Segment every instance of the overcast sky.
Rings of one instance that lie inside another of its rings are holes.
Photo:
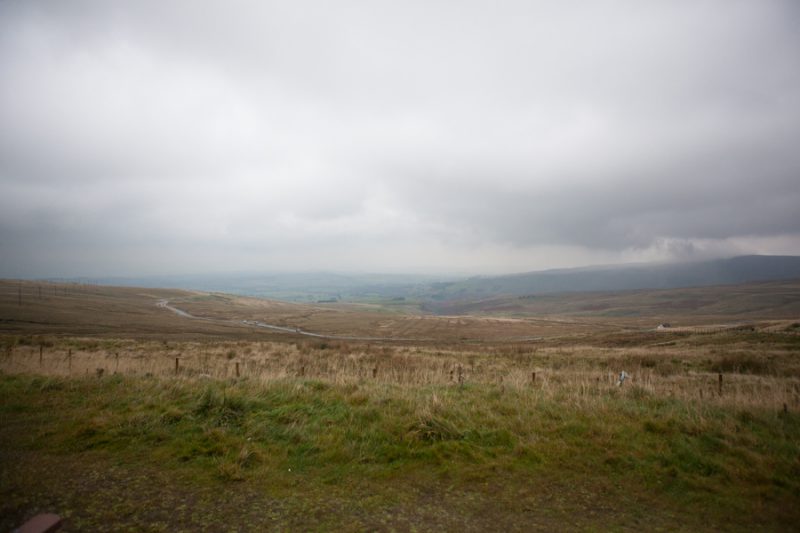
[[[318,270],[431,273],[499,273],[604,263],[701,258],[749,253],[800,254],[800,4],[796,2],[718,0],[505,2],[435,1],[70,2],[0,1],[0,277],[133,275],[268,270]]]

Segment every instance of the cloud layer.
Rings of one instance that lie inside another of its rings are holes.
[[[800,253],[800,10],[795,2],[721,0],[692,2],[511,2],[499,7],[489,2],[189,2],[85,3],[2,2],[0,14],[0,276],[115,275],[269,269],[443,272],[505,272],[594,263],[755,253]]]

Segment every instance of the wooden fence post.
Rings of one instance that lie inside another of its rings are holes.
[[[175,375],[178,375],[179,371],[179,359],[177,356],[175,359]]]
[[[240,376],[239,362],[237,361],[235,364],[235,369],[236,377],[239,378]]]
[[[43,364],[43,346],[44,345],[40,344],[39,349],[39,366],[41,367]]]
[[[531,373],[531,385],[535,385],[536,377],[536,373],[535,371]]]
[[[68,373],[71,373],[71,368],[72,352],[71,347],[68,351]]]
[[[723,377],[722,373],[719,373],[718,378],[718,391],[720,396],[722,395],[723,387]]]

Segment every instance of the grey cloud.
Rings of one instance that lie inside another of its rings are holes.
[[[796,147],[800,138],[800,12],[795,2],[707,1],[697,2],[509,2],[499,6],[486,2],[197,2],[79,3],[3,2],[0,11],[0,275],[80,273],[127,274],[139,271],[325,267],[412,270],[508,270],[627,260],[642,253],[664,258],[757,251],[797,253],[800,159]]]

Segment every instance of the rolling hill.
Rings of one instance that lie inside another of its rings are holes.
[[[435,302],[454,301],[475,301],[503,296],[524,296],[568,292],[607,291],[621,291],[645,289],[667,289],[712,286],[783,280],[800,279],[800,256],[764,256],[752,255],[723,259],[683,263],[637,264],[550,270],[492,277],[475,277],[458,282],[433,284],[426,298],[434,302],[428,306],[432,309],[437,307]]]

